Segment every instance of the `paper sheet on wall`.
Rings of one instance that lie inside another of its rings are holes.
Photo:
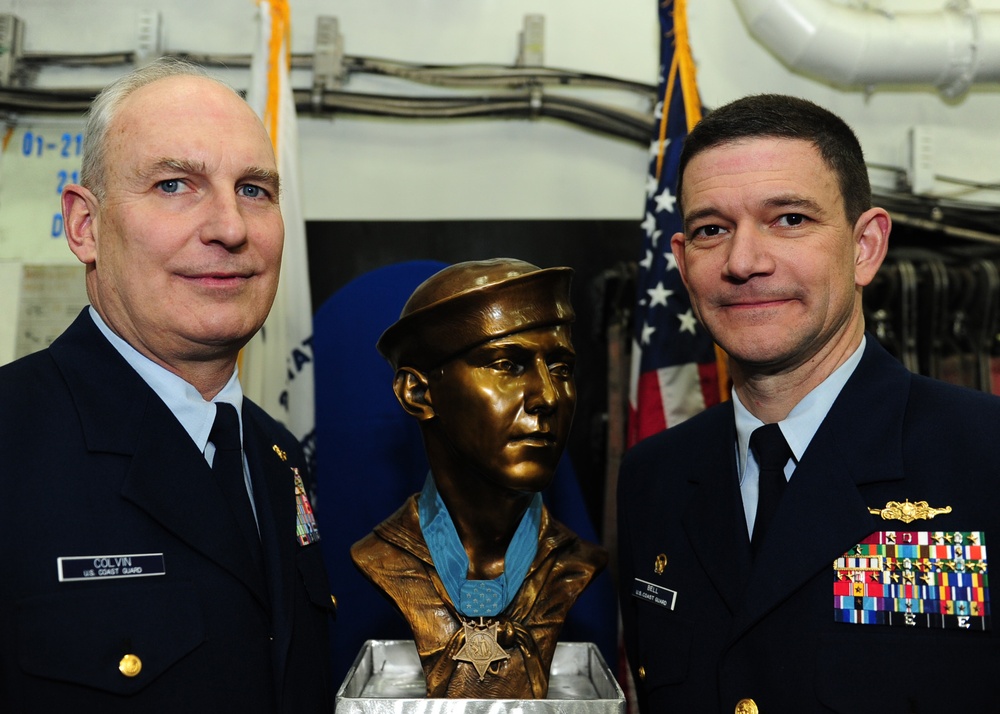
[[[15,315],[19,304],[20,286],[22,267],[20,263],[0,261],[0,315],[10,316]],[[4,364],[14,359],[17,330],[17,319],[0,319],[0,364]]]
[[[64,186],[78,180],[82,146],[83,120],[36,118],[0,129],[0,286],[0,315],[8,316],[0,321],[0,365],[45,347],[62,332],[88,302],[84,282],[84,269],[66,245],[59,197]]]
[[[47,347],[76,317],[88,301],[85,288],[84,265],[28,265],[18,266],[12,263],[2,263],[0,271],[6,286],[0,299],[2,306],[11,308],[7,314],[17,314],[16,327],[13,335],[0,336],[0,361],[9,361]],[[15,298],[16,313],[11,303],[9,278],[14,285],[21,284]],[[19,268],[20,276],[14,270],[12,266]]]
[[[77,261],[66,244],[62,221],[60,196],[64,185],[78,181],[83,137],[81,120],[38,120],[7,127],[0,140],[0,259],[35,264],[72,264]]]

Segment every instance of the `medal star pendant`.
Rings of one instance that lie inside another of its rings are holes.
[[[504,650],[497,641],[498,623],[492,622],[486,626],[481,617],[479,624],[463,622],[465,637],[465,642],[461,649],[452,658],[457,661],[469,662],[476,668],[480,681],[484,679],[487,672],[492,663],[508,659],[509,655]]]

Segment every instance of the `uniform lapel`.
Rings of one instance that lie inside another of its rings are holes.
[[[238,524],[206,462],[187,434],[158,397],[150,395],[150,407],[145,416],[128,475],[122,489],[122,496],[133,503],[187,544],[221,566],[245,583],[262,605],[268,602],[263,575],[254,562]]]
[[[909,374],[869,337],[864,357],[831,409],[797,467],[770,526],[767,540],[755,561],[748,579],[744,604],[734,623],[733,638],[741,634],[824,569],[830,570],[832,603],[832,561],[879,527],[858,487],[869,483],[903,479],[902,428]]]
[[[825,569],[831,572],[831,604],[832,600],[832,564],[835,559],[875,529],[874,522],[858,490],[855,479],[857,474],[850,470],[851,464],[836,452],[824,453],[827,463],[803,459],[783,496],[779,509],[770,525],[766,542],[753,563],[746,589],[746,600],[734,624],[734,637],[738,636],[805,583]]]
[[[291,466],[303,466],[285,461],[274,448],[275,440],[262,425],[257,414],[258,408],[244,400],[244,446],[251,475],[261,528],[262,543],[271,607],[274,642],[273,649],[276,691],[281,695],[286,659],[290,645],[294,610],[294,590],[296,574],[296,523],[294,480]]]
[[[243,581],[263,604],[267,599],[263,580],[240,536],[239,527],[224,500],[221,491],[212,481],[209,467],[193,442],[160,399],[102,335],[85,309],[68,329],[51,346],[50,353],[71,389],[88,449],[92,452],[112,453],[132,457],[122,488],[122,497],[136,505],[176,537]]]
[[[741,605],[746,578],[750,568],[750,547],[738,481],[735,452],[735,429],[732,406],[728,404],[713,410],[714,424],[702,425],[692,437],[692,442],[686,446],[698,463],[692,470],[692,496],[682,518],[682,523],[692,547],[704,570],[730,609],[735,612]]]

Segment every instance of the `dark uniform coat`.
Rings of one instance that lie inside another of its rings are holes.
[[[202,454],[168,408],[108,342],[85,311],[50,347],[0,369],[0,711],[11,714],[34,712],[332,712],[327,626],[332,604],[319,543],[302,546],[296,538],[296,503],[292,467],[303,467],[302,452],[293,436],[248,400],[243,401],[244,440],[261,526],[266,575],[256,566]],[[118,556],[142,556],[146,576],[102,577],[60,582],[57,559],[112,557],[89,568],[111,573]],[[287,454],[283,462],[273,445]]]
[[[869,335],[864,355],[796,467],[757,559],[752,562],[737,474],[733,407],[727,402],[635,445],[623,462],[619,490],[620,596],[627,650],[645,714],[757,711],[766,714],[817,712],[988,712],[1000,710],[1000,584],[996,579],[1000,569],[1000,399],[910,374]],[[844,623],[834,621],[834,561],[877,531],[935,531],[944,543],[954,532],[981,531],[995,556],[990,558],[992,630],[943,629],[915,626]],[[869,512],[906,500],[952,511],[908,523]]]

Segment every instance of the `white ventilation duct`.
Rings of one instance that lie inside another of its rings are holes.
[[[1000,82],[1000,11],[976,11],[967,2],[953,1],[944,9],[933,12],[891,12],[869,8],[846,7],[827,0],[734,0],[750,32],[792,70],[817,77],[839,86],[870,86],[880,84],[930,84],[938,87],[945,96],[954,97],[964,93],[973,82]]]

